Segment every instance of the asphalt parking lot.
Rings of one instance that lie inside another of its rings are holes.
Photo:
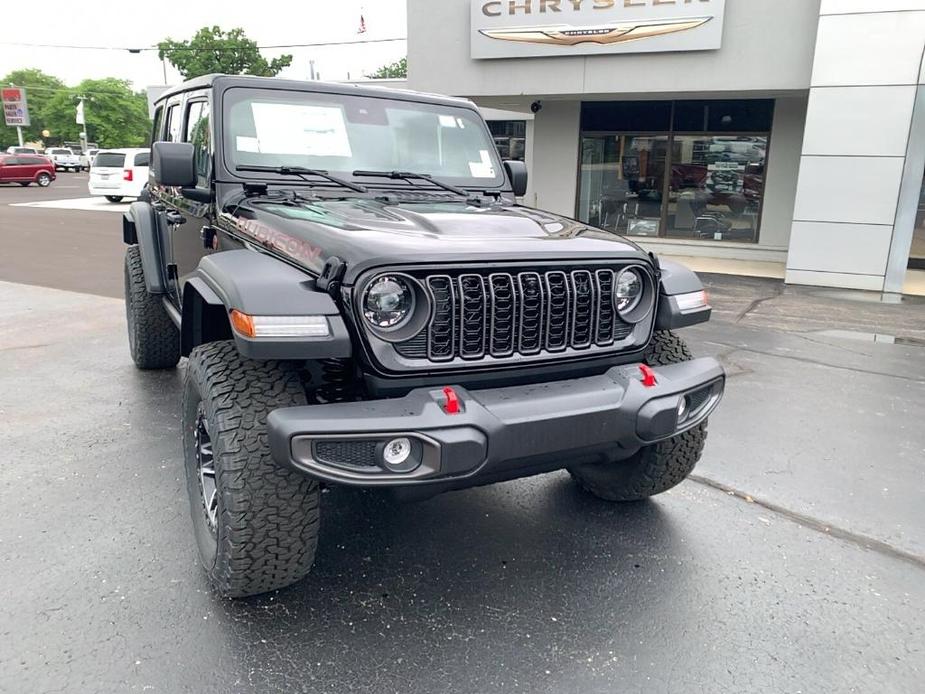
[[[707,276],[716,309],[713,322],[684,331],[696,353],[719,356],[729,374],[726,399],[712,419],[704,458],[694,478],[650,502],[615,507],[586,496],[562,472],[400,505],[379,494],[334,489],[323,495],[322,535],[313,574],[286,591],[238,602],[222,601],[209,592],[190,533],[178,433],[178,394],[184,371],[137,372],[128,357],[121,297],[121,233],[117,211],[18,206],[9,204],[84,198],[85,175],[62,173],[50,189],[0,186],[0,516],[0,692],[616,692],[920,692],[925,669],[925,299],[882,304],[875,295],[786,287],[773,280]]]

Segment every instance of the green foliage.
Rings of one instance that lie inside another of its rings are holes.
[[[268,62],[259,52],[256,42],[247,38],[243,29],[237,27],[225,33],[219,26],[201,28],[191,40],[175,41],[168,38],[158,44],[158,55],[162,60],[166,58],[187,79],[211,73],[244,74],[262,76],[275,76],[292,62],[292,55],[283,55]]]
[[[29,107],[31,126],[23,129],[24,140],[28,142],[42,141],[42,130],[47,127],[42,116],[47,104],[56,94],[58,90],[64,89],[65,85],[62,81],[37,69],[22,69],[12,71],[0,80],[0,85],[5,86],[13,85],[25,88]],[[15,127],[6,127],[0,117],[0,143],[4,151],[7,146],[19,144]]]
[[[403,78],[407,78],[407,58],[405,57],[398,61],[381,67],[367,77],[374,79]]]
[[[51,131],[53,139],[57,141],[78,140],[81,127],[74,120],[79,95],[84,97],[88,140],[97,143],[102,147],[128,147],[141,146],[148,143],[151,129],[146,96],[132,91],[127,81],[111,78],[95,80],[84,80],[76,87],[57,92],[46,106],[43,114],[47,128]]]

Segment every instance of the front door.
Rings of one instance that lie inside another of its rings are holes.
[[[210,223],[211,202],[205,201],[211,191],[211,134],[209,101],[205,98],[192,97],[186,102],[181,141],[190,143],[194,146],[196,175],[195,198],[177,195],[173,201],[176,212],[168,221],[171,231],[173,262],[176,266],[181,291],[186,279],[195,271],[202,257],[213,250],[206,247],[211,239],[205,231]]]

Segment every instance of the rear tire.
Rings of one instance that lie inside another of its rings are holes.
[[[113,203],[118,203],[122,201],[123,197],[124,196],[114,196],[106,195],[105,199]]]
[[[232,340],[199,345],[191,354],[184,387],[182,413],[184,454],[192,519],[200,555],[211,583],[223,597],[240,598],[283,588],[302,579],[311,570],[317,545],[320,514],[320,489],[317,481],[277,465],[271,457],[266,430],[267,415],[276,408],[307,404],[306,396],[297,367],[287,362],[249,360],[240,356]],[[209,449],[204,455],[200,444],[208,439]]]
[[[607,463],[590,463],[569,467],[568,471],[581,488],[599,498],[610,501],[635,501],[644,499],[668,490],[681,482],[692,472],[702,453],[707,435],[707,420],[670,439],[642,448],[628,459]],[[646,363],[651,366],[674,364],[692,359],[692,355],[683,340],[670,331],[659,331],[654,334],[645,358]]]
[[[36,179],[37,184],[41,187],[47,187],[51,184],[52,180],[51,176],[47,173],[42,172],[38,175]]]
[[[160,297],[147,292],[139,246],[128,246],[125,254],[124,271],[126,316],[130,350],[133,361],[140,370],[165,369],[175,367],[180,358],[180,337],[179,330],[168,315]]]

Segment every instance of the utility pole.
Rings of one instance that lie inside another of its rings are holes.
[[[80,139],[82,151],[86,152],[88,148],[87,144],[88,140],[87,133],[84,101],[84,97],[79,97],[79,103],[77,107],[75,120],[77,124],[81,125]]]

